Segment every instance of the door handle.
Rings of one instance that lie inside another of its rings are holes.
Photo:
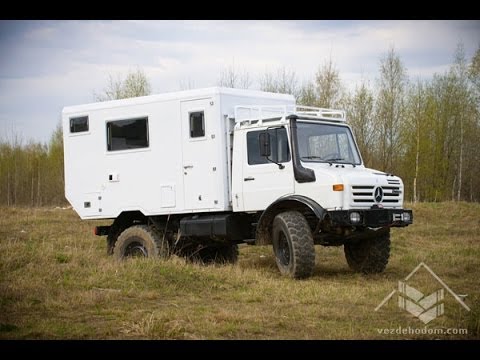
[[[253,177],[248,177],[243,179],[245,180],[243,181],[252,181],[256,179]]]
[[[184,168],[185,169],[193,168],[193,165],[185,165]]]

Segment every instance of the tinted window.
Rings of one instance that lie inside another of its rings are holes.
[[[88,117],[89,116],[81,116],[83,117],[78,117],[70,118],[70,132],[72,133],[85,132],[89,130]]]
[[[271,155],[269,158],[273,161],[279,163],[290,161],[290,156],[287,133],[285,128],[277,128],[275,129],[269,129],[270,139]],[[264,132],[266,130],[261,130],[259,131],[252,131],[247,133],[248,164],[252,165],[270,163],[270,162],[267,158],[260,155],[259,138],[260,133]]]
[[[189,114],[190,130],[190,137],[193,138],[201,137],[205,136],[205,128],[204,113],[205,112],[202,111],[198,112],[193,112]]]
[[[107,123],[107,142],[108,150],[112,151],[129,149],[144,148],[149,146],[148,133],[148,118],[142,118],[138,119],[134,119],[114,121]]]

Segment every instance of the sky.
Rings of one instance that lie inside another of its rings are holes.
[[[331,59],[339,71],[342,82],[350,90],[363,79],[375,83],[381,58],[393,46],[406,68],[410,80],[431,78],[434,73],[442,73],[448,69],[453,60],[455,50],[459,42],[463,43],[467,60],[471,58],[480,45],[480,20],[460,21],[325,20],[319,21],[228,20],[170,21],[87,21],[83,20],[53,21],[28,21],[0,20],[0,139],[11,139],[15,133],[25,141],[31,140],[47,142],[60,119],[62,107],[94,102],[94,93],[100,93],[107,85],[109,76],[124,76],[130,71],[142,68],[151,83],[153,94],[179,90],[188,86],[196,88],[216,86],[224,69],[233,66],[239,72],[247,71],[253,80],[251,88],[259,89],[258,79],[264,74],[283,67],[295,73],[299,82],[310,80],[321,65]]]

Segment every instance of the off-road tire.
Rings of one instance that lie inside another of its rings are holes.
[[[115,246],[116,243],[120,234],[127,228],[128,228],[128,225],[118,226],[120,225],[112,225],[106,239],[107,245],[107,255],[113,255]]]
[[[352,270],[366,274],[374,274],[383,272],[387,266],[390,254],[390,233],[389,231],[376,237],[359,241],[355,243],[349,243],[344,245],[344,250],[346,259],[349,266]]]
[[[115,244],[118,238],[123,231],[133,225],[136,221],[141,219],[137,215],[127,215],[121,216],[116,219],[110,228],[106,241],[107,243],[107,255],[113,255]]]
[[[132,256],[142,256],[152,258],[160,257],[161,258],[166,258],[169,254],[169,247],[167,241],[162,242],[162,234],[152,227],[145,225],[136,225],[128,228],[123,231],[118,238],[114,246],[113,254],[116,259],[120,261]]]
[[[274,219],[272,235],[273,249],[277,265],[281,273],[296,279],[306,278],[312,275],[315,264],[315,252],[314,243],[310,227],[304,216],[300,213],[296,211],[289,211],[278,214]]]

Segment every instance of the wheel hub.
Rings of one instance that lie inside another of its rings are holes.
[[[125,250],[125,257],[147,257],[148,255],[147,249],[140,243],[138,242],[131,242],[133,243],[129,244]]]

